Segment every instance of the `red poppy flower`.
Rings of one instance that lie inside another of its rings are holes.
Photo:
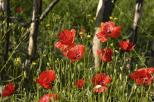
[[[128,52],[134,49],[135,45],[131,42],[128,40],[124,41],[120,41],[119,44],[119,45],[121,49],[122,50]]]
[[[107,91],[108,88],[105,86],[100,85],[96,85],[93,89],[93,92],[96,93],[102,93],[106,91]]]
[[[40,98],[39,101],[40,102],[49,102],[58,100],[58,95],[56,94],[46,94]]]
[[[112,49],[108,48],[103,48],[105,49],[97,50],[97,53],[100,58],[103,62],[108,62],[112,61],[112,56],[113,54]]]
[[[92,83],[95,85],[100,85],[105,86],[110,83],[111,83],[111,78],[109,77],[110,76],[104,73],[99,73],[95,75],[92,77]]]
[[[75,86],[79,89],[82,89],[83,88],[85,83],[84,79],[80,79],[75,82]]]
[[[9,96],[13,94],[15,90],[15,86],[14,83],[10,83],[6,85],[2,91],[2,97],[4,97]]]
[[[143,69],[147,70],[148,73],[153,74],[154,72],[154,67],[151,67],[147,68],[142,68],[139,70],[143,70]]]
[[[121,31],[121,27],[119,26],[117,26],[112,29],[112,33],[111,33],[108,35],[112,38],[118,38],[120,35]]]
[[[70,30],[66,30],[66,29],[62,31],[59,35],[59,41],[63,44],[70,46],[74,45],[75,34],[76,32],[74,29]]]
[[[43,87],[47,89],[51,89],[52,88],[51,83],[52,85],[52,81],[53,83],[56,78],[55,72],[52,70],[47,70],[42,72],[40,73],[42,74],[40,74],[38,79],[36,79],[37,84],[38,83]]]
[[[68,50],[67,57],[72,61],[70,62],[78,61],[83,57],[85,50],[85,46],[83,45],[79,45],[81,44],[77,45],[73,47]]]
[[[60,49],[60,50],[66,58],[68,51],[71,47],[72,47],[74,46],[70,46],[63,44],[59,41],[55,43],[55,47],[59,49]]]
[[[137,85],[150,85],[152,83],[153,79],[152,73],[154,73],[154,68],[143,68],[136,70],[136,71],[129,75],[129,77],[135,81]]]
[[[23,12],[23,8],[21,7],[17,7],[16,9],[16,13],[20,13]]]
[[[102,42],[107,42],[109,38],[109,36],[103,31],[100,32],[96,34],[96,35],[98,39]]]
[[[107,42],[110,37],[113,38],[118,38],[120,35],[121,31],[121,27],[120,26],[116,26],[114,22],[108,21],[109,22],[102,23],[101,26],[101,31],[97,34],[96,34],[98,38],[98,40],[99,38],[101,42]]]

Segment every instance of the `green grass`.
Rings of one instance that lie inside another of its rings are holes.
[[[9,59],[6,64],[0,63],[0,68],[2,68],[6,75],[6,80],[2,80],[0,83],[4,85],[9,82],[13,81],[16,85],[16,90],[14,94],[10,97],[6,99],[6,102],[38,102],[40,97],[47,93],[57,93],[59,96],[59,101],[62,102],[152,102],[151,98],[152,94],[151,93],[154,89],[154,85],[149,86],[136,86],[135,84],[128,76],[131,72],[138,68],[144,67],[148,67],[146,60],[147,57],[145,55],[150,49],[148,45],[150,41],[154,40],[152,36],[153,36],[153,30],[154,21],[153,17],[154,11],[154,1],[145,0],[143,16],[142,17],[139,28],[139,38],[135,50],[129,53],[120,53],[117,43],[120,39],[128,38],[133,20],[134,8],[134,0],[119,0],[116,4],[115,9],[112,15],[117,18],[116,23],[122,26],[122,36],[117,40],[112,40],[108,42],[108,46],[114,49],[114,54],[112,62],[106,64],[102,62],[102,66],[98,69],[95,69],[93,63],[93,58],[91,49],[92,45],[92,38],[94,33],[95,19],[95,13],[97,6],[98,0],[61,0],[61,1],[40,25],[40,32],[38,38],[38,53],[39,57],[31,66],[31,73],[30,71],[31,78],[30,83],[24,83],[25,73],[22,68],[22,66],[26,58],[26,53],[28,42],[28,35],[23,35],[27,28],[23,28],[18,24],[11,24],[11,28],[14,30],[11,34],[11,45],[12,49],[9,54]],[[86,45],[86,52],[83,59],[78,62],[72,63],[67,59],[63,57],[59,50],[54,47],[54,43],[58,40],[57,36],[60,31],[64,29],[71,29],[73,28],[77,30],[76,38],[76,42]],[[93,86],[91,80],[92,76],[99,72],[104,72],[112,77],[112,81],[109,85],[109,90],[101,94],[94,94],[92,91]],[[54,86],[52,90],[47,90],[40,87],[35,81],[40,72],[47,69],[54,69],[57,77],[55,81]],[[20,0],[16,1],[12,0],[13,7],[11,7],[12,15],[16,15],[15,14],[14,10],[17,5],[22,6],[25,10],[25,14],[17,15],[23,17],[26,19],[30,19],[31,15],[31,7],[27,7],[27,5],[32,5],[31,0],[27,0],[29,4]],[[86,81],[85,87],[81,90],[76,89],[74,85],[75,80],[83,77]],[[132,57],[135,59],[133,63],[131,69],[126,66],[129,64],[128,58]],[[81,27],[84,27],[86,31],[81,39],[79,34]],[[43,0],[43,10],[47,6],[50,1],[48,0]],[[5,40],[0,34],[0,45]],[[0,53],[3,53],[3,46],[0,46]],[[1,56],[0,60],[2,60]]]

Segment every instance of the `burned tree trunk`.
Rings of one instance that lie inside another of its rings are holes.
[[[94,59],[95,68],[101,67],[100,66],[100,60],[97,54],[97,50],[101,48],[101,44],[97,37],[96,38],[96,34],[100,31],[99,25],[100,27],[101,22],[105,22],[109,20],[109,18],[111,15],[114,7],[114,3],[117,1],[115,0],[114,1],[113,3],[113,0],[99,0],[99,3],[97,8],[96,17],[96,21],[95,34],[93,40],[93,49],[92,47]]]

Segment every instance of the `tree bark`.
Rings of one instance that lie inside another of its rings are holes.
[[[28,51],[28,58],[25,63],[24,68],[26,69],[27,75],[30,71],[29,68],[31,63],[35,58],[36,60],[37,46],[37,38],[39,31],[39,22],[43,20],[52,9],[60,0],[53,0],[45,10],[42,14],[42,0],[34,0],[33,3],[33,13],[31,23],[32,21],[30,28],[29,40]]]
[[[4,12],[5,11],[7,10],[7,3],[6,2],[8,1],[4,0],[0,0],[0,11]]]
[[[137,35],[138,29],[138,25],[141,17],[143,5],[144,0],[136,0],[135,9],[134,18],[131,31],[130,36],[130,38],[129,38],[131,42],[135,45],[137,41],[137,37],[138,33]],[[131,59],[130,57],[129,61],[130,63],[130,68],[133,62],[134,62],[132,57]]]
[[[32,22],[30,28],[29,40],[28,51],[28,58],[31,60],[35,59],[36,55],[37,45],[37,38],[39,31],[39,17],[41,13],[42,0],[34,0],[33,3],[33,7]]]
[[[97,37],[96,35],[100,30],[100,26],[101,22],[105,22],[109,20],[109,18],[111,15],[114,7],[114,3],[117,1],[115,0],[114,1],[113,3],[112,1],[114,0],[99,0],[99,1],[96,14],[96,23],[95,32],[93,40],[93,49],[92,47],[94,59],[95,68],[101,67],[100,66],[100,60],[98,55],[97,54],[97,50],[101,48],[101,43]]]
[[[26,60],[24,67],[25,70],[27,75],[26,74],[27,78],[27,82],[29,80],[30,76],[30,66],[33,60],[36,59],[37,45],[37,39],[39,31],[39,17],[41,13],[41,10],[40,12],[42,5],[42,0],[33,0],[33,6],[32,17],[32,21],[29,29],[30,33],[29,36],[28,51],[28,58]]]
[[[141,17],[143,5],[144,0],[136,0],[135,11],[133,24],[131,32],[130,41],[132,41],[135,45],[137,41],[137,37],[138,25],[139,22]]]
[[[52,9],[60,0],[53,0],[44,11],[41,15],[40,17],[40,21],[42,21],[48,14]]]

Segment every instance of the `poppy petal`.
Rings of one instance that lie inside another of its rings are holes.
[[[107,91],[108,88],[105,86],[100,85],[96,85],[93,89],[93,92],[96,93],[102,93],[106,91]]]
[[[51,89],[52,88],[51,83],[54,82],[55,78],[56,80],[56,76],[54,70],[47,70],[42,72],[41,72],[38,78],[39,79],[36,79],[37,84],[38,83],[43,87],[47,89]]]
[[[2,97],[4,97],[9,96],[13,94],[15,90],[15,84],[14,83],[10,83],[6,85],[2,91]]]
[[[77,61],[78,61],[83,57],[85,50],[85,46],[83,45],[79,45],[81,44],[77,45],[73,47],[68,50],[67,56],[72,62]]]
[[[40,102],[51,102],[51,100],[56,101],[54,100],[58,100],[58,95],[56,94],[46,94],[40,98],[39,101]]]

